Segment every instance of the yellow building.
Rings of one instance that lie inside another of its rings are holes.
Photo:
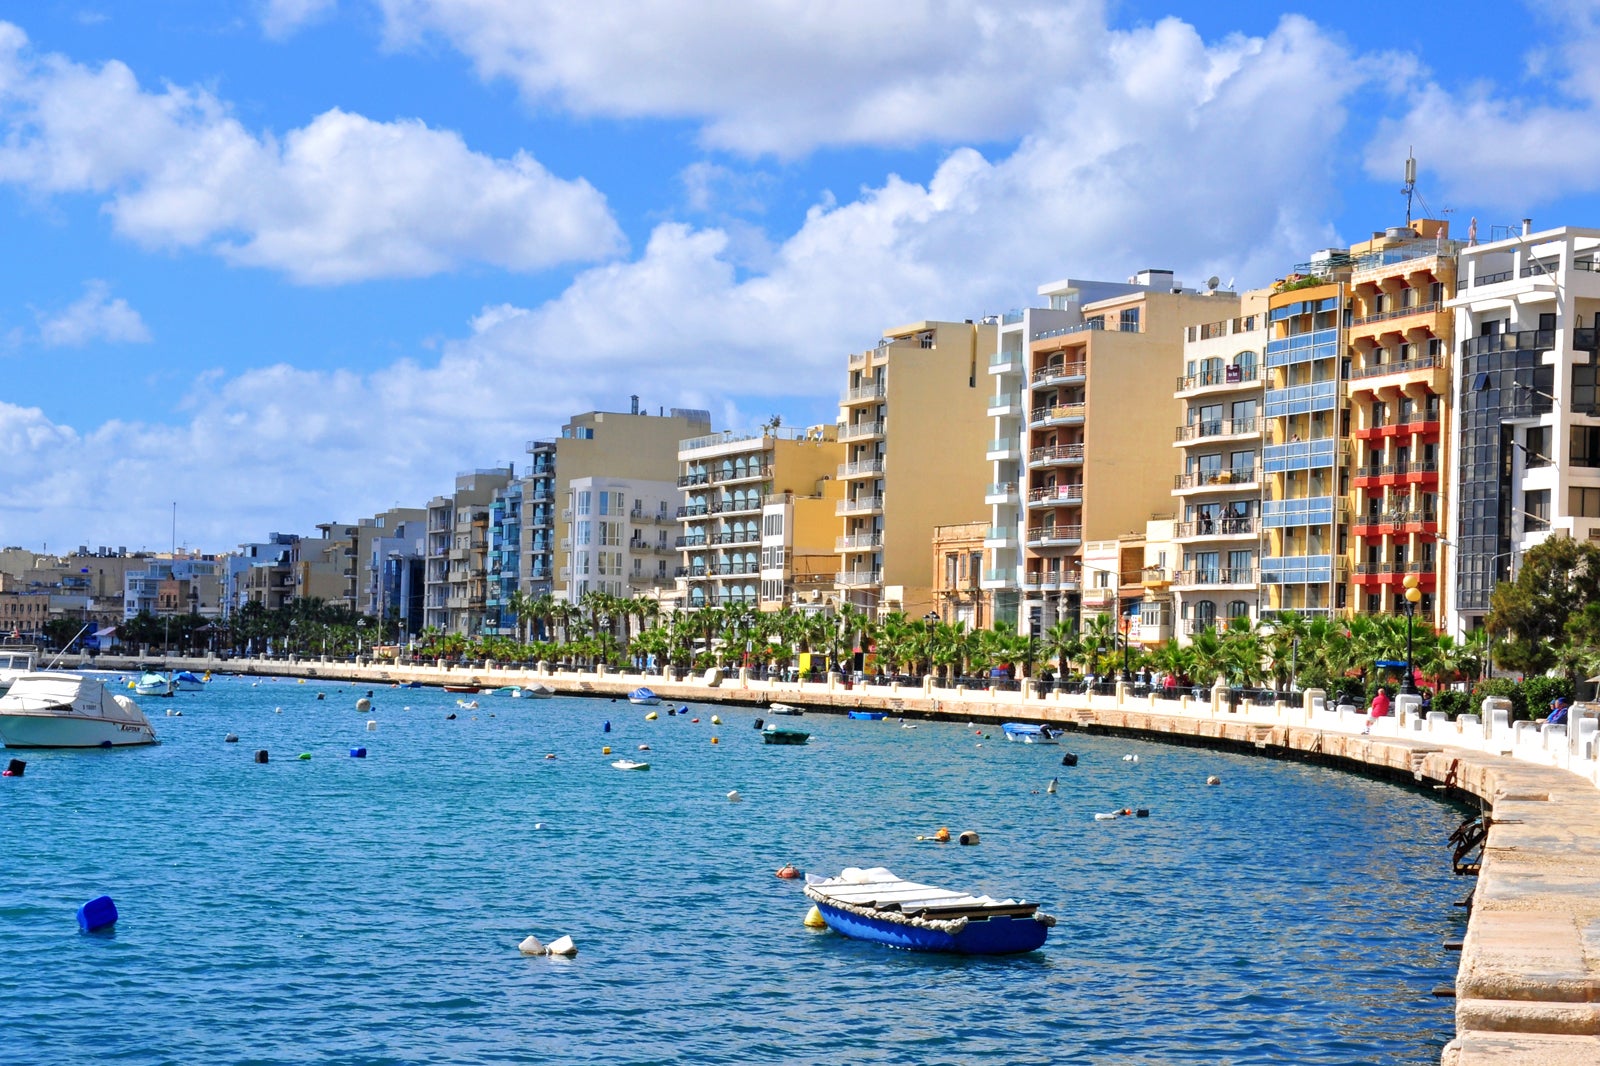
[[[678,573],[683,589],[682,605],[689,608],[741,604],[757,606],[761,603],[763,522],[780,522],[795,509],[774,497],[819,498],[825,494],[820,483],[833,475],[843,454],[834,426],[817,426],[797,432],[769,425],[756,432],[739,434],[729,431],[686,439],[677,445],[678,483],[687,496],[679,511],[680,532],[676,544],[681,553]],[[777,529],[775,546],[783,546],[783,528]],[[778,503],[773,515],[763,515],[769,503]],[[801,515],[814,515],[815,507],[801,508]],[[782,565],[766,569],[783,571]]]
[[[809,495],[798,491],[778,491],[765,498],[762,509],[759,603],[762,612],[796,607],[823,606],[831,601],[835,574],[834,540],[838,525],[835,506],[842,496],[843,482],[823,476]]]
[[[933,610],[943,622],[965,624],[969,630],[994,628],[993,595],[983,589],[981,580],[988,524],[985,520],[934,527],[932,542],[932,580]]]
[[[837,592],[838,599],[878,613],[898,610],[919,617],[933,607],[926,554],[936,526],[966,522],[981,514],[990,471],[984,457],[990,422],[980,370],[996,346],[997,323],[923,321],[887,331],[874,349],[849,355],[847,387],[841,399],[839,438],[848,450],[837,472],[846,489],[836,508],[839,521]]]

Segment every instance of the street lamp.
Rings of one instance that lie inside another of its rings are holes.
[[[1415,608],[1422,595],[1419,586],[1419,577],[1415,574],[1407,574],[1403,580],[1404,596],[1407,623],[1406,670],[1399,689],[1401,694],[1415,694],[1412,633]]]

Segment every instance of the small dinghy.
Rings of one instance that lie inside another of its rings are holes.
[[[526,687],[522,690],[522,698],[541,699],[547,699],[552,698],[555,694],[554,690],[547,686],[540,684]]]
[[[771,725],[767,725],[761,732],[764,744],[779,745],[802,745],[808,742],[810,734],[799,730],[782,728]]]
[[[801,716],[805,713],[800,707],[780,702],[770,703],[768,707],[768,712],[774,715],[793,716]]]
[[[860,869],[851,867],[832,879],[807,875],[805,891],[829,927],[845,936],[911,950],[947,952],[974,955],[1013,954],[1040,948],[1056,918],[1038,911],[1038,904],[1014,899],[998,900],[906,881],[883,868]]]
[[[611,765],[614,769],[623,770],[648,770],[651,768],[650,763],[623,758],[612,762]]]
[[[1006,722],[1002,728],[1007,741],[1031,744],[1046,744],[1053,745],[1058,743],[1055,732],[1046,726],[1030,723]]]
[[[849,710],[848,715],[849,719],[880,721],[887,717],[887,711],[855,710]]]
[[[185,670],[177,673],[173,679],[176,690],[183,691],[199,691],[204,689],[209,679],[209,675],[203,678],[190,671]]]
[[[631,704],[652,706],[661,704],[661,698],[648,687],[640,687],[630,692],[627,697]]]

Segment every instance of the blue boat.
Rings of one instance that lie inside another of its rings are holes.
[[[659,705],[661,701],[660,697],[647,687],[640,687],[630,692],[627,698],[631,704],[642,705]]]
[[[202,691],[209,680],[209,674],[203,678],[188,670],[177,672],[173,679],[177,690],[182,691]]]
[[[854,710],[848,711],[848,717],[852,719],[877,721],[882,720],[887,716],[887,711]]]
[[[908,950],[980,955],[1016,954],[1041,948],[1056,918],[1038,911],[1038,904],[1014,899],[998,900],[906,881],[883,868],[860,869],[851,867],[832,879],[808,875],[805,891],[829,928],[846,936]]]
[[[1002,727],[1005,736],[1008,741],[1035,744],[1057,744],[1056,731],[1042,725],[1029,723],[1006,722]]]

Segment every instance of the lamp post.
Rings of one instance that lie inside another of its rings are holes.
[[[1404,598],[1406,613],[1406,671],[1399,689],[1401,694],[1415,694],[1413,652],[1413,619],[1416,606],[1420,601],[1422,594],[1419,588],[1419,577],[1415,574],[1407,574],[1403,580]]]
[[[931,676],[933,672],[933,639],[936,626],[940,620],[939,613],[931,610],[922,617],[927,630],[927,655],[928,655],[926,676]]]

